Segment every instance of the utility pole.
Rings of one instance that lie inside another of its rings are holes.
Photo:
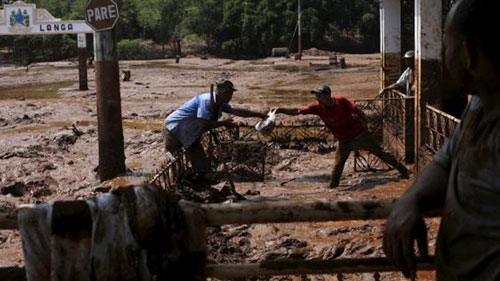
[[[99,158],[99,165],[98,172],[101,182],[115,177],[124,173],[126,169],[125,162],[121,107],[119,72],[119,66],[117,55],[116,31],[114,27],[119,17],[118,6],[113,0],[89,0],[86,10],[86,22],[95,30],[94,35],[94,56],[97,108],[98,130]]]
[[[301,40],[302,42],[301,29],[301,0],[298,0],[298,53],[299,59],[301,59],[302,53],[302,45]]]

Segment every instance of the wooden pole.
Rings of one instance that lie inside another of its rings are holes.
[[[99,159],[99,166],[98,170],[99,180],[104,181],[113,178],[125,172],[126,168],[125,164],[123,132],[120,93],[119,68],[117,57],[117,49],[115,28],[110,30],[98,31],[94,32],[94,40],[96,87],[98,127]]]
[[[349,259],[327,260],[277,260],[243,264],[209,264],[206,268],[206,276],[224,279],[235,280],[241,278],[265,276],[289,275],[324,274],[347,273],[391,272],[394,271],[399,271],[387,258],[365,258],[361,259]],[[425,259],[417,258],[417,270],[436,270],[433,261],[433,256]]]
[[[201,207],[204,212],[208,226],[214,226],[228,224],[278,223],[299,222],[341,221],[346,220],[365,220],[386,219],[390,212],[393,204],[396,199],[381,199],[377,200],[336,201],[332,200],[320,200],[305,202],[283,201],[257,202],[249,202],[226,204],[202,204]],[[439,210],[425,213],[425,217],[436,217],[440,215]]]
[[[349,259],[327,260],[309,260],[299,261],[293,260],[269,261],[257,263],[245,264],[210,264],[206,265],[205,273],[207,277],[211,277],[231,280],[242,279],[252,277],[286,275],[326,274],[351,273],[390,272],[399,271],[393,266],[390,261],[384,258],[365,258],[363,259]],[[21,280],[25,278],[25,267],[5,267],[0,269],[0,280]],[[417,259],[417,270],[435,270],[432,256],[425,260],[421,259]]]
[[[87,68],[87,54],[86,35],[83,33],[78,33],[77,36],[78,53],[79,71],[79,90],[88,90]]]
[[[302,55],[302,43],[301,26],[301,0],[298,0],[298,53],[300,59]]]
[[[319,200],[307,202],[281,201],[258,202],[258,203],[249,202],[226,204],[202,204],[208,226],[214,226],[228,224],[239,224],[296,222],[317,221],[365,220],[376,219],[385,219],[388,215],[391,209],[394,199],[387,199],[383,200],[343,201]]]
[[[196,219],[187,219],[193,221],[192,224],[197,225],[215,226],[227,224],[277,223],[300,222],[342,221],[345,220],[365,220],[386,219],[396,199],[382,199],[378,200],[337,201],[331,200],[320,200],[305,202],[283,201],[257,202],[250,202],[226,204],[199,204],[200,211],[198,211],[197,203],[181,200],[181,208],[186,211],[187,216],[196,214]],[[17,229],[17,214],[15,205],[11,205],[0,209],[0,229]],[[439,211],[425,213],[425,217],[435,217],[439,216]],[[35,205],[26,204],[17,208],[31,208]],[[201,223],[200,220],[206,220]]]

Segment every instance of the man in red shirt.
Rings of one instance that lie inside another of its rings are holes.
[[[351,152],[355,149],[365,149],[378,157],[385,162],[398,170],[404,179],[409,177],[409,170],[392,155],[383,149],[373,136],[367,129],[367,116],[352,102],[344,97],[338,96],[332,97],[330,87],[325,84],[321,84],[316,88],[310,92],[315,95],[317,102],[311,104],[300,108],[278,108],[275,112],[290,115],[310,114],[319,116],[326,126],[339,141],[339,145],[336,151],[335,158],[335,162],[331,176],[329,188],[336,188],[339,184],[341,175],[343,171],[345,163]]]

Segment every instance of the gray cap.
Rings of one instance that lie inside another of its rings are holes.
[[[331,91],[328,85],[324,84],[321,84],[317,86],[318,87],[310,92],[313,94],[324,94],[331,95]]]
[[[406,58],[410,59],[414,58],[414,52],[413,50],[409,50],[411,51],[407,51],[404,55],[403,58],[407,59]]]
[[[220,78],[216,83],[217,87],[223,89],[231,89],[233,91],[237,91],[236,87],[235,89],[233,83],[229,80],[224,78]]]

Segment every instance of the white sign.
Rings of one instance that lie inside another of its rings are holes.
[[[82,20],[72,21],[62,21],[58,18],[54,18],[46,9],[36,9],[35,4],[26,4],[20,0],[12,4],[8,4],[4,5],[4,10],[0,10],[0,35],[23,35],[54,34],[93,33],[93,29]]]
[[[77,36],[77,44],[78,48],[86,48],[86,35],[83,33],[78,33]]]

